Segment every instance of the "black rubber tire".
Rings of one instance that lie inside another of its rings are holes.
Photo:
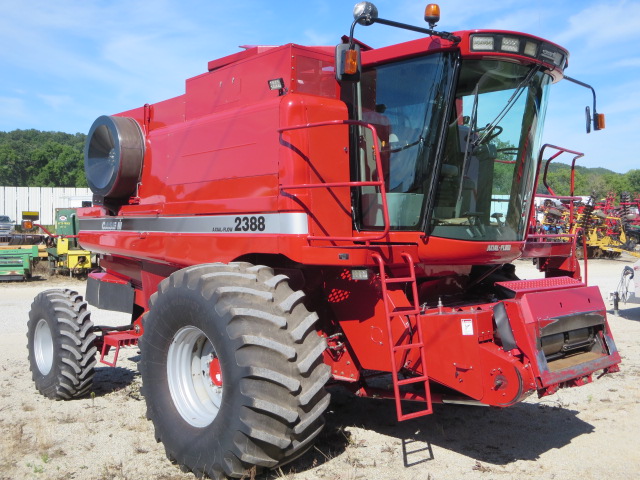
[[[157,441],[164,443],[167,456],[184,470],[218,479],[244,476],[253,466],[258,471],[287,463],[305,452],[324,425],[323,413],[331,400],[324,387],[331,375],[330,369],[321,359],[327,343],[313,328],[318,317],[303,306],[304,294],[289,287],[287,276],[274,274],[271,268],[244,263],[196,265],[176,272],[160,283],[157,293],[152,296],[140,343],[141,357],[139,368],[143,382],[142,391],[147,404],[147,417],[153,422]],[[204,426],[195,426],[184,419],[173,399],[168,380],[169,347],[179,338],[179,332],[192,327],[199,329],[209,340],[219,361],[223,382],[218,414]]]
[[[92,332],[93,326],[87,306],[81,295],[74,291],[57,289],[44,291],[37,295],[32,303],[27,326],[28,354],[32,378],[38,391],[46,397],[57,400],[78,398],[86,395],[92,390],[96,361],[96,335]]]

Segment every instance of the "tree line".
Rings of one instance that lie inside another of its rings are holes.
[[[576,166],[575,173],[575,195],[584,196],[594,195],[597,201],[604,198],[611,192],[618,194],[625,192],[631,193],[634,198],[640,191],[640,169],[632,169],[623,174],[617,173],[604,168],[589,168]],[[547,174],[547,182],[551,188],[557,195],[566,196],[570,194],[570,179],[571,169],[569,165],[557,163],[552,163]],[[544,186],[541,178],[539,182],[538,193],[548,193]]]
[[[22,187],[87,187],[84,171],[84,161],[83,152],[86,135],[81,133],[71,134],[60,132],[50,132],[31,129],[29,130],[15,130],[8,132],[0,132],[0,185]]]
[[[72,134],[31,129],[0,132],[0,186],[63,187],[87,187],[84,171],[84,163],[83,152],[86,135],[81,133]],[[597,199],[604,198],[610,192],[620,193],[627,192],[634,194],[640,193],[640,169],[633,169],[624,174],[617,173],[603,168],[589,168],[577,166],[575,177],[575,195],[586,196],[595,195]],[[567,196],[570,192],[570,168],[567,164],[551,163],[547,177],[548,183],[557,195]],[[497,163],[494,173],[496,186],[500,186],[503,176],[505,193],[509,192],[512,173],[506,165]],[[538,193],[549,194],[540,178]]]

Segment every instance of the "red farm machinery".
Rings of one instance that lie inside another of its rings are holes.
[[[434,403],[453,402],[508,407],[535,393],[541,396],[590,382],[595,371],[616,372],[620,359],[612,337],[600,291],[584,282],[575,253],[576,235],[560,243],[551,234],[535,233],[533,201],[542,158],[538,153],[549,88],[565,77],[568,51],[544,39],[517,32],[478,30],[449,33],[434,30],[440,9],[429,4],[425,14],[429,29],[382,19],[369,1],[356,5],[351,33],[336,47],[258,46],[209,62],[206,73],[187,80],[184,95],[94,121],[85,148],[86,176],[94,194],[93,206],[78,210],[81,246],[100,255],[101,272],[90,273],[85,300],[75,292],[51,289],[35,297],[27,327],[30,363],[37,390],[49,398],[74,398],[90,392],[97,352],[104,352],[137,343],[141,353],[139,367],[148,416],[170,459],[195,474],[221,479],[281,465],[305,453],[323,427],[323,413],[331,401],[326,386],[340,384],[361,397],[382,397],[395,401],[398,421],[430,414]],[[376,23],[421,32],[424,38],[375,49],[354,39],[354,27]],[[87,304],[131,314],[130,324],[115,328],[93,326]],[[513,262],[523,257],[536,258],[545,278],[520,280]],[[605,117],[596,113],[595,108],[588,124],[602,129]],[[382,389],[372,378],[385,375],[392,388]]]

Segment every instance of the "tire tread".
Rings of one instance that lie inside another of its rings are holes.
[[[42,292],[34,299],[29,316],[27,337],[28,341],[30,368],[37,390],[46,397],[54,399],[69,399],[78,398],[88,394],[92,388],[96,362],[95,356],[97,349],[95,345],[97,336],[92,332],[93,323],[83,297],[71,289],[56,289]],[[51,335],[59,334],[59,346],[54,342],[54,356],[52,370],[49,375],[42,375],[38,368],[33,351],[34,331],[37,324],[45,315],[52,321],[54,331]]]
[[[225,341],[232,345],[240,377],[239,392],[232,402],[243,412],[231,420],[233,428],[221,438],[216,438],[216,447],[225,452],[214,460],[203,455],[183,455],[184,446],[170,446],[170,431],[164,429],[162,417],[166,412],[155,406],[147,394],[145,383],[146,370],[153,367],[145,364],[145,352],[153,346],[141,338],[142,360],[139,366],[143,377],[143,392],[147,401],[147,416],[154,424],[157,440],[165,442],[168,457],[192,472],[204,472],[213,478],[241,477],[254,466],[261,468],[272,468],[293,460],[309,448],[323,426],[322,416],[329,403],[329,395],[323,389],[330,376],[330,368],[321,361],[327,344],[313,329],[319,317],[304,307],[304,292],[291,290],[286,275],[276,275],[269,266],[238,263],[200,265],[186,268],[161,281],[150,300],[151,310],[144,328],[153,328],[162,319],[153,317],[154,310],[173,289],[179,290],[187,288],[198,293],[209,311],[214,311]],[[180,295],[177,290],[170,295]]]

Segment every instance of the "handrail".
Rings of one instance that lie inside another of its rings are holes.
[[[550,234],[540,233],[536,233],[534,234],[529,234],[528,233],[527,238],[573,238],[577,236],[577,234],[573,233]]]
[[[575,155],[572,162],[571,171],[571,187],[570,191],[572,197],[574,192],[574,174],[575,162],[580,158],[584,156],[584,153],[579,152],[560,147],[550,144],[546,144],[541,147],[539,155],[539,162],[543,162],[543,153],[546,148],[551,148],[559,151],[553,155],[548,159],[546,161],[543,179],[543,183],[552,196],[556,197],[556,195],[548,184],[547,181],[547,176],[548,168],[551,162],[552,161],[564,153],[567,153]]]
[[[378,180],[374,181],[321,183],[313,184],[302,184],[280,185],[281,191],[302,188],[334,188],[374,186],[379,188],[382,202],[383,229],[379,234],[366,236],[352,236],[348,237],[328,236],[320,236],[308,235],[307,241],[321,240],[328,241],[341,241],[364,242],[367,246],[372,241],[384,239],[389,234],[390,228],[390,222],[386,194],[386,190],[384,182],[379,142],[376,127],[372,124],[355,120],[332,120],[320,122],[303,124],[281,128],[277,130],[281,135],[284,132],[312,128],[341,125],[357,125],[371,130],[373,138],[373,146]]]
[[[543,177],[543,183],[549,192],[551,197],[559,199],[564,199],[571,200],[569,203],[569,231],[574,232],[575,221],[574,212],[575,208],[573,200],[579,199],[579,197],[575,197],[575,167],[576,161],[584,156],[584,153],[576,151],[550,144],[545,144],[541,147],[538,159],[539,166],[543,161],[543,156],[545,149],[550,148],[558,151],[546,160]],[[574,155],[571,163],[570,186],[570,196],[558,196],[548,184],[547,177],[548,169],[551,162],[564,153]],[[560,234],[559,236],[571,239],[572,247],[572,252],[577,252],[577,245],[578,233],[570,233],[568,234]],[[583,238],[584,283],[587,284],[587,277],[588,273],[586,241]],[[536,234],[530,234],[527,238],[541,238]],[[546,195],[538,194],[534,194],[534,196],[544,197]],[[543,237],[549,237],[550,235],[539,234]],[[536,218],[534,213],[533,219]],[[535,219],[533,223],[535,226]]]
[[[542,193],[537,193],[536,192],[535,197],[544,198],[552,197],[553,198],[563,200],[578,200],[582,198],[579,196],[567,196],[553,195],[549,195]]]

